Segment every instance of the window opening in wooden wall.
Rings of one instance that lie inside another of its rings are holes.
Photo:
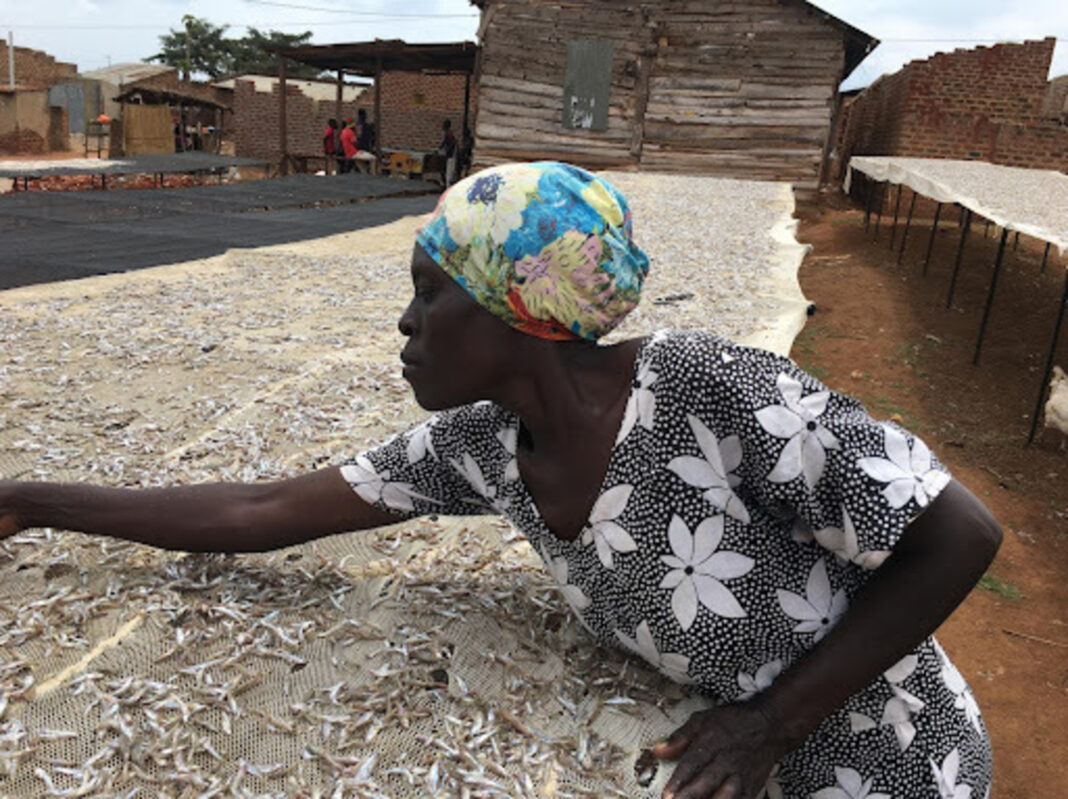
[[[568,41],[567,58],[563,98],[562,123],[565,128],[602,131],[607,129],[609,103],[611,90],[613,44],[611,40],[577,39]]]

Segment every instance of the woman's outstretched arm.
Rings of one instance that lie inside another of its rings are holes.
[[[165,549],[198,552],[254,552],[281,548],[336,533],[395,524],[400,518],[369,505],[351,489],[336,466],[290,479],[260,484],[215,483],[178,487],[142,489],[107,488],[89,485],[0,481],[0,539],[31,527],[47,527],[113,537],[147,544]]]

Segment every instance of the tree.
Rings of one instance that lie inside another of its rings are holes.
[[[247,35],[239,39],[231,40],[233,58],[231,69],[234,74],[275,74],[278,69],[277,55],[267,50],[307,45],[313,34],[309,31],[299,34],[288,34],[276,31],[262,32],[255,28],[249,26]],[[301,78],[317,78],[320,74],[319,68],[291,61],[287,61],[287,73],[290,77]]]
[[[147,60],[183,69],[183,79],[188,80],[191,73],[203,73],[214,79],[231,74],[275,74],[278,69],[278,57],[267,49],[285,48],[308,44],[313,33],[290,34],[274,31],[263,32],[250,26],[246,36],[239,38],[224,38],[228,25],[216,26],[204,19],[186,15],[182,18],[183,28],[179,30],[171,29],[169,33],[160,37],[161,51]],[[314,78],[319,76],[320,69],[290,61],[287,64],[287,75],[298,78]]]
[[[230,40],[223,38],[228,26],[215,26],[207,20],[188,15],[182,17],[183,28],[179,30],[171,29],[169,33],[160,37],[161,51],[148,59],[182,69],[184,79],[188,80],[192,72],[206,73],[213,79],[230,72],[232,60]]]

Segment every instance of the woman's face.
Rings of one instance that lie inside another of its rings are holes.
[[[411,384],[418,403],[427,410],[440,410],[491,398],[500,389],[510,372],[514,374],[515,356],[519,343],[514,338],[522,335],[484,309],[430,258],[421,247],[415,246],[411,265],[414,296],[400,318],[398,325],[400,331],[408,340],[401,354],[404,378]]]

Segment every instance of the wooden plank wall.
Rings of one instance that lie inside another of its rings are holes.
[[[799,189],[816,190],[845,57],[843,34],[800,5],[769,0],[741,2],[701,2],[669,0],[656,6],[659,25],[658,49],[651,76],[641,164],[650,170],[712,173],[732,177],[792,181]]]
[[[484,36],[479,79],[479,102],[474,159],[475,168],[508,161],[548,159],[570,161],[594,168],[637,166],[637,156],[632,152],[637,74],[635,63],[643,47],[648,48],[650,36],[640,9],[614,0],[589,0],[585,2],[548,3],[543,0],[510,0],[487,6],[483,13]],[[607,131],[588,131],[563,128],[561,114],[568,39],[610,39],[614,45],[611,93]]]
[[[816,190],[845,60],[843,33],[798,3],[775,0],[665,0],[640,6],[616,1],[491,0],[484,6],[475,167],[507,161],[549,158],[569,160],[592,168],[611,167],[789,181],[802,190]],[[603,133],[564,129],[559,121],[568,38],[610,38],[615,44],[609,129]]]

